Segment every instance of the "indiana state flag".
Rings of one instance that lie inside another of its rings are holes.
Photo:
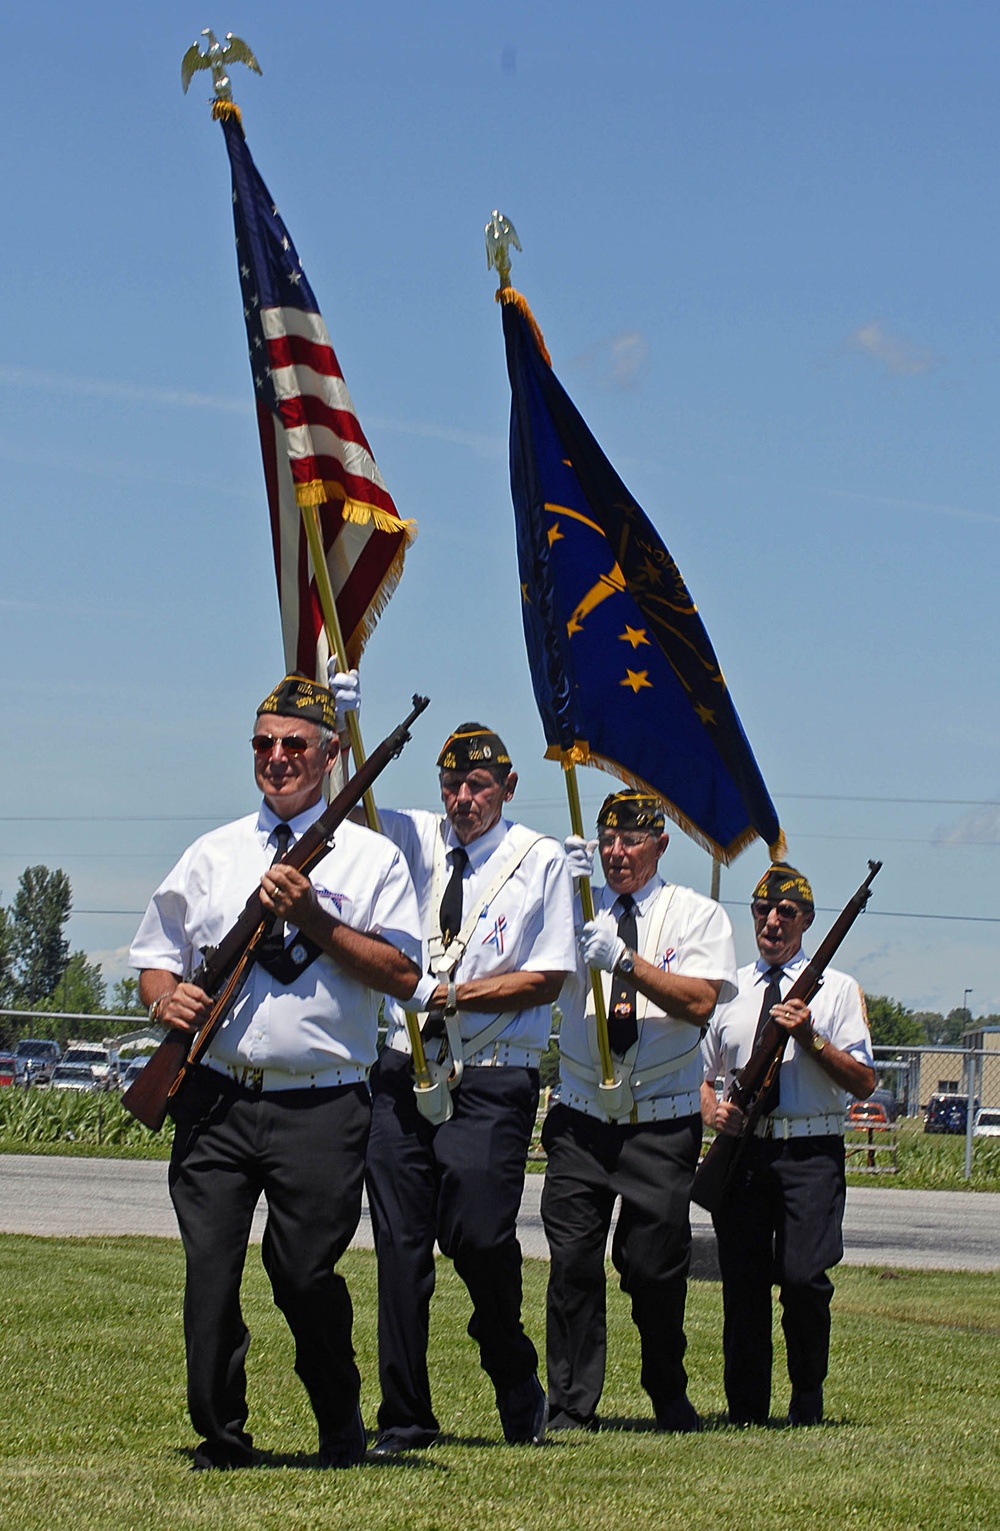
[[[778,858],[784,843],[777,816],[735,709],[708,635],[678,568],[658,534],[615,471],[554,374],[541,335],[525,300],[509,286],[499,290],[511,391],[510,458],[524,629],[532,681],[551,759],[598,766],[661,798],[674,822],[726,864],[759,835]]]

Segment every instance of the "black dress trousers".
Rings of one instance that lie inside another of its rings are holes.
[[[542,1133],[548,1161],[540,1211],[551,1253],[547,1306],[547,1361],[551,1425],[588,1425],[593,1419],[603,1389],[606,1359],[606,1296],[605,1249],[616,1197],[623,1198],[612,1244],[612,1257],[641,1339],[641,1381],[659,1416],[686,1390],[684,1314],[691,1249],[690,1195],[703,1129],[700,1115],[640,1125],[617,1125],[559,1104],[550,1111]]]
[[[448,1122],[433,1126],[416,1109],[410,1056],[386,1048],[372,1072],[373,1112],[367,1171],[368,1193],[378,1260],[379,1308],[380,1428],[425,1441],[437,1432],[427,1368],[430,1299],[434,1288],[434,1243],[451,1258],[473,1301],[468,1333],[479,1346],[482,1366],[502,1394],[531,1376],[537,1370],[537,1354],[521,1323],[521,1252],[515,1229],[539,1091],[537,1070],[520,1067],[467,1067],[453,1097],[454,1114]]]
[[[369,1093],[362,1083],[333,1088],[252,1093],[205,1066],[192,1071],[177,1100],[169,1183],[186,1257],[184,1313],[190,1415],[205,1441],[202,1457],[228,1465],[249,1460],[252,1442],[247,1430],[245,1358],[251,1341],[241,1310],[239,1292],[255,1206],[263,1193],[269,1208],[261,1255],[278,1305],[295,1339],[296,1370],[307,1391],[321,1432],[335,1434],[351,1425],[361,1386],[352,1344],[353,1309],[345,1281],[334,1269],[360,1222],[365,1151],[370,1123]]]
[[[832,1282],[827,1273],[843,1256],[842,1227],[846,1195],[843,1139],[836,1134],[783,1140],[754,1139],[749,1142],[722,1207],[714,1217],[723,1285],[724,1323],[724,1381],[730,1416],[739,1423],[762,1423],[769,1419],[772,1363],[772,1286],[779,1288],[789,1378],[794,1389],[808,1393],[822,1386],[828,1368]]]

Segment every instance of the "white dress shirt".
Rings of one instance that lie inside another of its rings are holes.
[[[577,961],[573,914],[571,881],[562,845],[545,836],[534,845],[490,902],[479,909],[477,924],[455,973],[455,983],[517,971],[572,972]],[[438,933],[440,910],[432,908],[435,858],[442,839],[448,852],[461,844],[445,816],[421,810],[380,810],[381,829],[401,849],[413,878],[424,936]],[[463,923],[487,891],[510,848],[506,843],[514,826],[502,817],[496,825],[465,847],[469,860],[463,876]],[[522,1009],[499,1034],[498,1041],[536,1052],[546,1049],[551,1031],[551,1006],[547,1003]],[[398,1050],[409,1051],[403,1008],[391,1001],[387,1004],[388,1044]],[[495,1014],[486,1011],[459,1010],[463,1038],[472,1037],[490,1024]]]
[[[375,1060],[378,1014],[382,996],[345,972],[331,955],[322,954],[285,986],[255,964],[228,1017],[219,1026],[205,1055],[205,1062],[292,1076],[305,1087],[347,1064],[361,1076]],[[257,813],[220,827],[194,842],[153,895],[129,953],[134,968],[164,970],[189,979],[201,961],[202,948],[216,945],[235,922],[274,857],[277,843],[272,832],[279,821],[265,801]],[[348,925],[369,934],[379,934],[419,964],[421,960],[419,918],[412,884],[403,857],[386,839],[346,820],[337,828],[335,846],[314,867],[310,878],[322,907]],[[326,810],[322,801],[289,821],[294,841]]]
[[[736,994],[736,963],[730,920],[721,905],[689,888],[667,883],[656,873],[634,896],[638,953],[666,973],[720,982],[720,1000]],[[638,1044],[634,1060],[633,1094],[637,1104],[674,1096],[669,1115],[691,1115],[699,1109],[699,1090],[703,1074],[697,1049],[698,1026],[672,1018],[653,1001],[637,993]],[[589,1077],[598,1063],[592,1041],[594,1008],[589,972],[579,961],[573,976],[564,986],[560,1001],[563,1016],[560,1035],[562,1099],[575,1108],[603,1118],[595,1079]],[[619,896],[607,886],[596,897],[597,909],[620,915]],[[676,1070],[642,1082],[643,1073],[655,1070],[690,1051],[693,1055]],[[602,974],[605,1003],[609,1003],[614,975]]]
[[[743,1067],[751,1055],[771,965],[760,959],[738,970],[738,995],[728,1004],[719,1004],[703,1042],[704,1077],[724,1077],[727,1091],[737,1068]],[[864,996],[857,982],[848,975],[828,967],[824,973],[822,985],[809,1004],[814,1029],[838,1048],[874,1068]],[[850,1096],[825,1073],[822,1067],[792,1037],[786,1048],[780,1071],[780,1103],[772,1114],[775,1119],[820,1116],[842,1117]],[[784,998],[808,961],[802,949],[784,966],[780,986]]]

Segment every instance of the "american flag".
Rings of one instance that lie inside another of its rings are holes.
[[[317,302],[287,230],[249,152],[237,112],[220,116],[231,167],[237,255],[268,501],[287,670],[325,681],[329,650],[302,517],[302,507],[317,507],[326,561],[349,665],[356,666],[365,642],[401,576],[406,548],[415,534],[414,523],[401,521],[359,422]]]

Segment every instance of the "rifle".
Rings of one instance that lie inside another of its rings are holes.
[[[745,1115],[740,1134],[717,1133],[695,1173],[691,1199],[713,1214],[718,1211],[748,1142],[753,1135],[769,1088],[780,1066],[790,1034],[769,1016],[747,1063],[737,1071],[726,1095]],[[785,997],[784,1003],[799,998],[808,1004],[822,984],[824,972],[856,919],[868,902],[872,882],[882,866],[882,862],[869,860],[869,872]]]
[[[256,959],[256,951],[272,922],[261,904],[259,888],[253,891],[238,919],[216,947],[203,949],[203,961],[188,981],[202,988],[214,1001],[210,1015],[196,1035],[176,1029],[169,1030],[138,1077],[122,1097],[122,1104],[142,1123],[155,1132],[163,1126],[170,1098],[178,1091],[189,1068],[198,1063],[218,1025],[242,989]],[[374,750],[319,817],[282,858],[282,862],[307,874],[332,848],[334,832],[360,802],[390,760],[399,755],[410,737],[409,727],[429,704],[429,698],[413,695],[413,711]]]

